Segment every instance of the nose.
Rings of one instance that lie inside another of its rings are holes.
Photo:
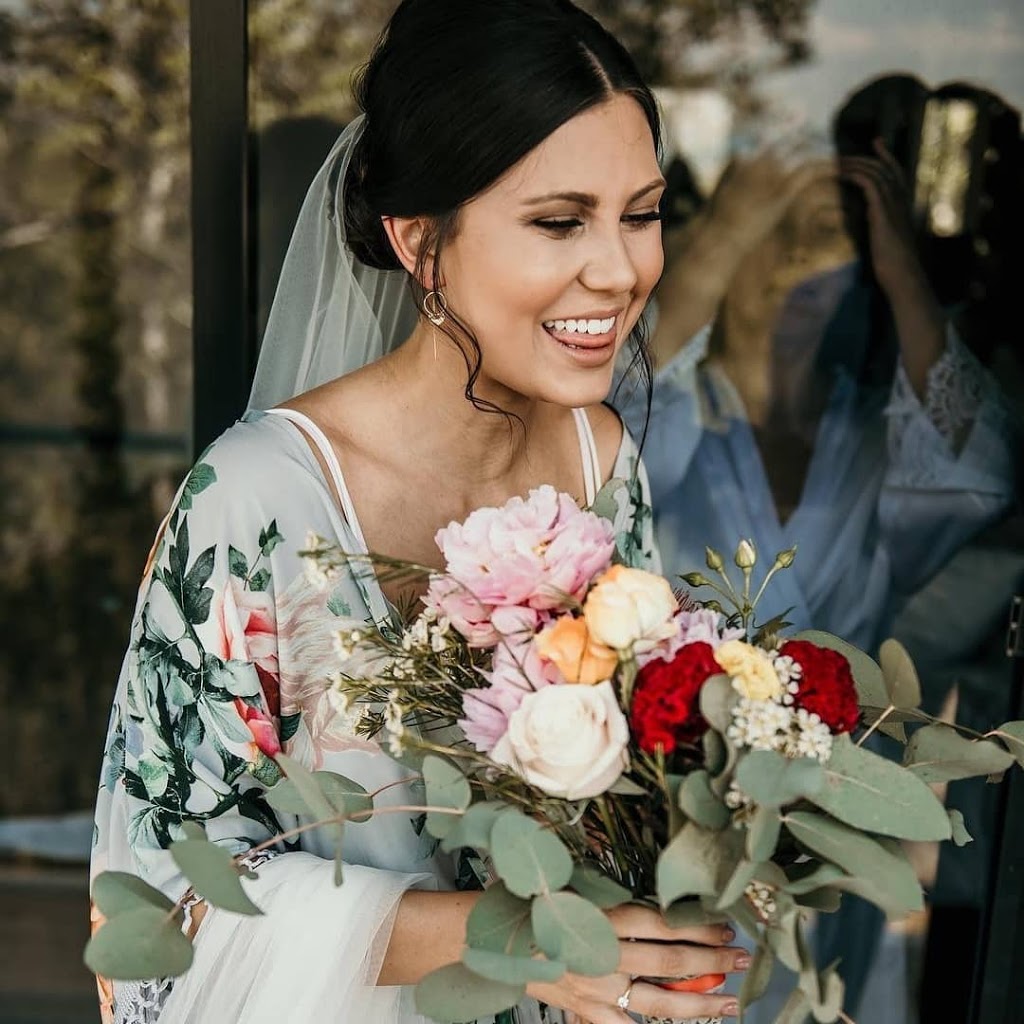
[[[600,232],[593,232],[591,248],[580,276],[581,281],[590,291],[621,295],[633,292],[638,279],[637,269],[632,255],[623,235],[621,225],[617,222],[613,228]]]

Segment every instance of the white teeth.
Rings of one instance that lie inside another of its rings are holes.
[[[578,333],[594,335],[602,335],[610,332],[614,327],[616,320],[615,316],[604,319],[553,320],[544,322],[544,327],[550,330],[566,333]]]

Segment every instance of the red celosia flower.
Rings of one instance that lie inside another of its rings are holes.
[[[798,692],[794,696],[795,706],[817,714],[833,733],[851,732],[859,721],[859,711],[856,690],[849,663],[841,653],[804,641],[793,640],[785,643],[780,649],[780,655],[791,657],[802,669]]]
[[[666,753],[673,752],[678,744],[694,743],[709,727],[699,711],[699,690],[709,678],[722,672],[709,643],[695,642],[683,646],[672,661],[656,659],[648,663],[639,673],[635,685],[631,710],[631,730],[637,744],[644,752],[655,753],[659,746]]]

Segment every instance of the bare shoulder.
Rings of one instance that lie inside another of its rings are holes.
[[[612,476],[622,443],[624,431],[623,423],[619,416],[611,407],[601,404],[586,407],[586,412],[596,443],[601,470],[602,480],[607,480]]]

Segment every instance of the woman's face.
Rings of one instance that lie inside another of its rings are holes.
[[[441,257],[441,274],[448,305],[475,334],[482,352],[482,368],[476,394],[500,402],[503,391],[572,408],[602,401],[609,391],[616,355],[627,339],[663,269],[658,203],[664,186],[647,120],[635,99],[619,95],[565,123],[485,192],[461,208],[456,235],[446,246]]]

